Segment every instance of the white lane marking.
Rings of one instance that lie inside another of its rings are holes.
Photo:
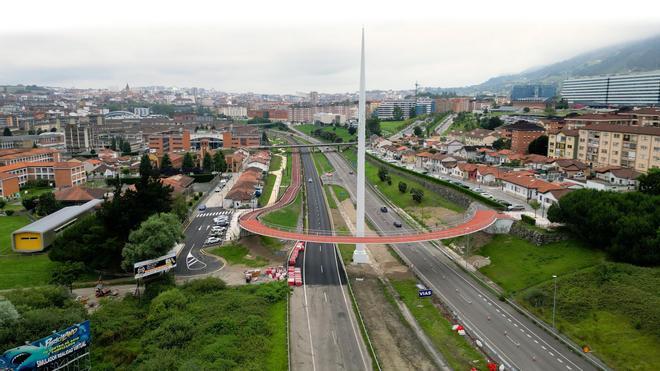
[[[550,352],[548,352],[550,356],[554,356],[554,354],[553,353],[549,351]]]
[[[334,344],[336,345],[338,344],[337,342],[337,338],[334,330],[331,330],[331,332],[333,339]]]
[[[323,265],[320,265],[320,270],[322,274],[323,272]]]
[[[557,360],[559,363],[563,363],[563,361],[559,358],[557,358]]]
[[[307,320],[310,347],[311,351],[311,355],[312,361],[313,371],[317,370],[316,369],[314,357],[314,349],[311,328],[309,312],[309,308],[306,289],[306,269],[303,269],[303,289],[304,293],[305,309]],[[305,268],[305,263],[307,254],[303,254],[303,268]]]
[[[325,301],[327,304],[328,301],[326,292],[325,291],[323,292]]]
[[[204,225],[200,225],[200,228],[199,226],[198,231],[202,231],[201,230],[203,226]]]
[[[572,368],[570,366],[566,365],[566,367],[568,370],[572,370]]]
[[[542,345],[541,347],[543,350],[547,350],[547,348],[546,347]]]
[[[516,323],[512,324],[516,327],[518,327],[518,325]]]

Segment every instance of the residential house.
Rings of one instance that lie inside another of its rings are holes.
[[[511,172],[504,175],[501,179],[504,191],[518,197],[523,198],[526,200],[538,199],[538,193],[545,193],[551,190],[558,189],[562,189],[562,186],[539,179],[522,172]]]

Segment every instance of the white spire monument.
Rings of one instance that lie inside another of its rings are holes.
[[[364,28],[362,30],[361,57],[360,78],[360,82],[358,122],[358,141],[357,164],[357,199],[356,222],[356,231],[358,237],[364,237],[365,233],[365,160],[366,138],[366,106],[365,83],[365,63]],[[353,254],[353,262],[360,264],[365,264],[369,263],[369,258],[365,249],[365,244],[357,244]]]

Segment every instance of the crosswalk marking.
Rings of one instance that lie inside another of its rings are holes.
[[[232,211],[230,210],[223,210],[221,211],[211,212],[207,212],[201,213],[196,216],[198,218],[202,217],[217,216],[224,215],[228,215],[232,214]]]

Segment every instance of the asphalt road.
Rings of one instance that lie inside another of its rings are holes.
[[[339,261],[335,245],[308,243],[303,256],[303,271],[305,312],[310,334],[311,357],[307,360],[294,360],[294,368],[304,370],[372,370],[370,356],[363,342],[346,285],[346,276]],[[331,223],[323,195],[323,189],[311,156],[306,149],[302,149],[301,154],[306,190],[309,227],[315,229],[331,229]],[[294,321],[304,320],[295,317]],[[312,182],[307,181],[311,178]]]
[[[207,274],[217,271],[223,267],[222,261],[213,256],[205,254],[201,250],[213,224],[213,218],[221,214],[230,214],[231,211],[217,207],[213,208],[208,208],[204,211],[198,211],[192,221],[184,231],[185,237],[184,241],[185,245],[178,255],[177,266],[174,273],[178,276],[191,276]]]
[[[468,274],[457,268],[455,264],[436,247],[429,243],[395,244],[395,249],[407,262],[429,285],[434,295],[438,295],[455,313],[459,323],[466,325],[467,329],[483,343],[486,348],[510,369],[527,370],[591,370],[595,369],[591,364],[571,351],[563,344],[548,334],[526,317],[520,314],[508,305],[500,301],[497,297],[474,281]],[[385,203],[367,186],[366,199],[366,215],[380,231],[394,230],[393,221],[398,220],[408,228],[405,221],[394,212],[382,213],[379,209]],[[326,153],[337,172],[337,178],[343,180],[352,198],[355,200],[356,176],[348,173],[353,170],[339,153]]]

